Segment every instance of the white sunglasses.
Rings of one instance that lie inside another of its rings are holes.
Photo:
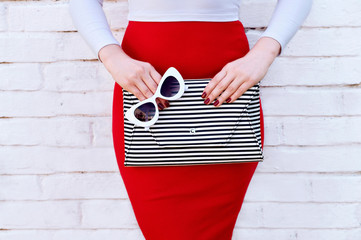
[[[149,127],[155,124],[158,119],[159,115],[159,110],[157,106],[156,99],[158,97],[168,100],[175,100],[180,98],[189,87],[185,85],[184,80],[180,73],[173,67],[169,67],[162,77],[155,93],[152,97],[139,102],[126,111],[125,116],[129,121],[136,125],[144,127],[149,131]]]

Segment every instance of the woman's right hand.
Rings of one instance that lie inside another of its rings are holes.
[[[147,62],[139,61],[128,56],[119,45],[114,44],[110,44],[103,47],[99,52],[99,58],[113,78],[120,86],[130,92],[137,97],[140,101],[144,100],[153,96],[162,77],[151,64]],[[159,110],[169,107],[169,103],[166,99],[157,98],[156,101],[158,105]]]

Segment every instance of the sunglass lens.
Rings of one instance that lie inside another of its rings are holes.
[[[160,90],[162,95],[166,97],[170,97],[174,96],[178,93],[180,89],[180,85],[178,80],[174,77],[172,76],[168,76],[164,81],[162,85],[161,90]]]
[[[137,108],[136,108],[134,113],[136,118],[140,121],[145,122],[147,122],[151,120],[155,115],[156,109],[155,110],[155,105],[152,103],[148,102],[148,103],[143,104]]]

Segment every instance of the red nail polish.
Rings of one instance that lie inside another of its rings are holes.
[[[203,92],[202,96],[200,97],[205,98],[207,94],[205,93],[207,92]]]
[[[216,100],[213,105],[216,106],[218,105],[219,101],[220,100]]]
[[[206,104],[208,104],[210,100],[208,97],[204,102]]]
[[[231,98],[228,98],[226,101],[228,104],[231,100]]]
[[[164,107],[162,103],[158,103],[158,105],[161,111],[162,109],[163,111]]]

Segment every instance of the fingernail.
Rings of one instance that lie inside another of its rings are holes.
[[[218,105],[219,101],[220,100],[216,100],[213,105],[216,106]]]
[[[228,104],[231,100],[231,98],[228,98],[226,101]]]
[[[169,101],[165,101],[166,108],[167,107],[169,107]]]
[[[164,107],[162,103],[158,103],[159,108],[162,110],[164,109]]]
[[[203,92],[202,96],[200,97],[205,98],[207,94],[205,93],[207,92]]]
[[[208,97],[204,102],[206,104],[208,104],[210,100]]]

